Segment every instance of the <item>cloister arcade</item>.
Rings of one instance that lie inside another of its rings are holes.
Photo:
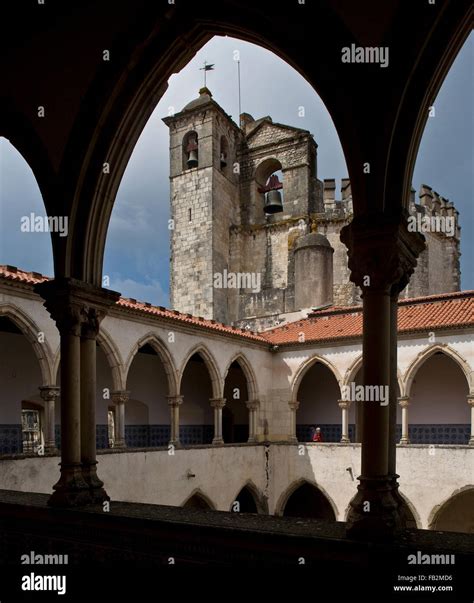
[[[60,475],[48,504],[52,506],[82,506],[108,501],[107,491],[120,491],[119,470],[134,497],[132,465],[142,459],[165,464],[168,450],[128,453],[127,441],[147,445],[168,440],[177,458],[187,460],[186,447],[245,456],[249,448],[261,460],[257,487],[270,497],[269,512],[303,513],[302,492],[316,500],[326,519],[346,520],[350,537],[384,536],[405,525],[397,480],[414,457],[420,459],[419,436],[443,458],[445,447],[454,444],[451,458],[466,458],[474,441],[474,402],[472,326],[460,333],[451,323],[437,328],[436,344],[427,341],[427,332],[397,333],[398,296],[408,282],[424,243],[421,235],[408,230],[407,217],[414,163],[431,104],[471,28],[468,2],[449,0],[433,8],[423,3],[370,3],[370,19],[329,1],[305,4],[305,14],[295,2],[290,19],[281,5],[223,1],[219,3],[192,3],[185,7],[139,2],[118,4],[110,20],[108,4],[98,10],[97,27],[91,29],[89,13],[71,5],[71,13],[52,21],[48,12],[18,17],[4,38],[13,47],[4,66],[5,96],[0,99],[0,131],[25,157],[37,178],[48,216],[63,214],[71,218],[69,237],[52,234],[54,279],[1,277],[0,313],[9,319],[0,335],[5,344],[1,365],[4,401],[0,409],[0,446],[4,455],[23,453],[22,411],[38,409],[47,455],[4,460],[6,487],[18,479],[11,467],[40,467],[44,485],[58,469],[53,447],[60,445]],[[104,251],[108,225],[118,188],[136,142],[170,78],[214,35],[235,35],[270,49],[300,72],[323,100],[332,118],[343,148],[352,189],[354,218],[340,233],[348,252],[351,281],[362,289],[364,328],[356,339],[306,343],[302,346],[270,345],[265,337],[145,308],[102,286]],[[358,414],[338,393],[361,356],[363,385],[384,384],[390,389],[391,406],[363,404]],[[339,50],[345,43],[390,41],[391,69],[342,63]],[[213,506],[203,487],[192,493],[188,477],[179,476],[179,505]],[[432,525],[453,526],[453,505],[469,503],[471,495],[452,491],[455,497],[432,516]],[[321,471],[321,479],[299,485],[280,508],[275,503],[292,486],[291,467],[302,475]],[[320,444],[297,444],[312,422],[323,425],[329,440]],[[357,446],[349,438],[361,439],[359,488],[348,473],[359,475],[358,464],[343,466]],[[289,470],[265,487],[265,469],[281,462]],[[97,470],[97,436],[118,448],[101,455]],[[20,360],[34,364],[33,348],[37,363],[23,380],[15,370]],[[232,493],[217,492],[215,508],[230,507]],[[40,121],[30,99],[47,107],[47,125]],[[396,450],[397,398],[401,409],[401,445]],[[68,90],[68,110],[54,110],[63,91]],[[55,442],[56,406],[60,408],[61,442]],[[338,460],[329,476],[330,459],[325,454],[334,447]],[[243,395],[232,400],[224,413],[226,395],[238,389]],[[105,64],[101,49],[110,47],[115,60]],[[426,363],[432,364],[430,387],[426,388]],[[419,500],[426,523],[428,502]],[[192,387],[191,377],[202,383],[202,390]],[[340,86],[352,91],[350,104]],[[371,501],[371,513],[364,513],[365,501]],[[225,439],[244,440],[248,442],[226,444]],[[351,482],[335,479],[337,471]],[[307,59],[325,55],[325,62]],[[152,330],[154,341],[143,340]],[[168,344],[170,332],[179,336]],[[149,378],[145,389],[140,374]],[[25,38],[19,53],[17,40]],[[99,476],[107,474],[105,488]],[[449,461],[438,469],[448,471]]]

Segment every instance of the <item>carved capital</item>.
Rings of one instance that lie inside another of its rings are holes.
[[[128,402],[130,398],[130,391],[124,390],[115,390],[111,392],[111,397],[112,401],[116,404],[124,404]]]
[[[60,395],[60,388],[57,386],[41,386],[40,388],[39,386],[40,394],[41,398],[45,401],[55,401]]]
[[[471,394],[467,396],[467,402],[469,405],[474,407],[474,394]]]
[[[60,333],[68,333],[89,338],[96,338],[101,320],[105,317],[109,308],[121,297],[118,292],[105,289],[71,278],[59,278],[34,285],[34,290],[45,299],[44,305],[55,322]]]
[[[289,404],[290,409],[294,411],[298,410],[298,409],[300,405],[299,401],[291,401],[287,404]]]
[[[248,410],[250,411],[254,411],[258,409],[260,404],[258,400],[250,400],[252,401],[248,401],[245,403]]]
[[[351,271],[351,280],[364,291],[371,290],[384,290],[393,294],[401,291],[406,285],[416,266],[417,258],[425,246],[423,236],[418,233],[408,231],[407,220],[403,217],[394,217],[383,214],[373,214],[366,216],[358,216],[341,230],[341,239],[348,249],[349,261],[349,267]]]
[[[405,396],[406,397],[399,397],[398,400],[400,407],[405,408],[409,406],[410,405],[410,401],[409,397]]]
[[[210,403],[211,407],[219,409],[220,408],[221,409],[225,406],[226,400],[225,398],[212,398],[211,400],[210,398]]]
[[[167,396],[168,401],[168,405],[171,407],[177,407],[183,403],[184,397],[181,395],[176,395],[174,396]]]

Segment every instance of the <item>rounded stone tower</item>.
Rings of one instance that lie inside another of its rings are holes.
[[[334,250],[325,236],[316,232],[316,226],[313,222],[311,233],[299,237],[296,241],[294,249],[295,293],[295,310],[322,306],[332,303],[333,299],[333,256]]]

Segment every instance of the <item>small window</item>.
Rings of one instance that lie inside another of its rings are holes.
[[[40,414],[38,410],[28,409],[23,409],[21,416],[22,429],[23,453],[28,454],[36,454],[41,443]]]
[[[228,158],[229,154],[228,143],[227,139],[223,136],[222,135],[220,141],[219,162],[220,170],[225,172],[228,165],[229,160]]]

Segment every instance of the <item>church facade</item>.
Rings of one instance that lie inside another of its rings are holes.
[[[340,239],[340,230],[352,220],[353,211],[350,179],[342,179],[340,194],[336,192],[335,179],[318,179],[317,160],[318,145],[309,131],[273,122],[270,115],[256,120],[248,114],[241,114],[240,129],[215,101],[207,88],[201,88],[199,97],[189,103],[178,113],[164,119],[170,131],[171,229],[171,306],[180,311],[230,324],[260,330],[293,320],[312,308],[360,305],[360,289],[350,281],[347,249]],[[460,233],[457,211],[453,203],[424,184],[417,195],[412,189],[410,203],[413,228],[425,235],[426,247],[419,257],[416,269],[402,295],[406,298],[458,291],[460,287],[459,251]],[[281,201],[281,211],[269,214],[265,211],[269,196],[274,199]]]

